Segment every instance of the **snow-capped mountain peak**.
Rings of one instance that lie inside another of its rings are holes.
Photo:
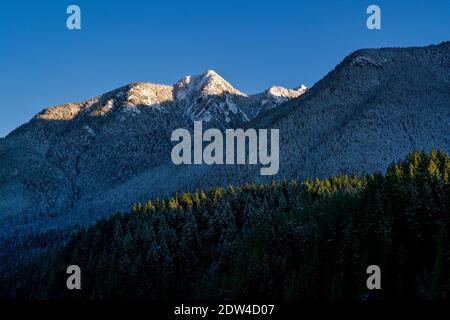
[[[297,97],[306,91],[305,86],[297,89],[288,89],[278,86],[274,86],[260,94],[249,96],[235,88],[215,71],[209,70],[199,75],[189,75],[182,78],[173,85],[166,85],[142,82],[133,83],[80,103],[70,103],[48,108],[34,118],[46,120],[72,120],[79,117],[87,117],[92,118],[116,115],[119,120],[124,121],[128,118],[132,119],[142,113],[162,112],[164,113],[179,112],[186,121],[194,121],[213,122],[222,124],[247,122],[253,118],[262,111],[273,108],[289,100]]]
[[[280,86],[272,86],[263,92],[258,94],[252,95],[251,98],[253,101],[253,106],[249,112],[249,117],[252,118],[256,117],[260,112],[268,110],[274,108],[290,100],[298,97],[307,91],[308,89],[305,85],[301,85],[299,88],[290,89]]]
[[[267,91],[267,94],[270,95],[278,97],[293,98],[297,97],[304,93],[307,89],[306,85],[301,85],[301,86],[295,89],[289,89],[284,87],[278,86],[274,86],[270,87]]]
[[[233,87],[233,86],[213,70],[209,70],[202,74],[197,76],[187,76],[183,78],[174,85],[174,97],[183,107],[183,114],[186,119],[206,122],[215,121],[228,123],[234,121],[249,121],[248,117],[239,105],[244,101],[236,101],[240,98],[245,98],[248,96]]]
[[[174,87],[175,99],[180,100],[187,99],[199,96],[217,96],[222,94],[227,93],[234,95],[238,95],[245,96],[245,94],[236,89],[228,82],[219,75],[219,74],[212,70],[209,70],[204,73],[200,75],[196,76],[189,75],[184,77],[175,84]]]
[[[150,83],[139,82],[130,84],[115,90],[88,100],[83,102],[73,103],[68,103],[47,108],[35,116],[36,119],[51,120],[72,120],[81,115],[93,117],[104,116],[108,115],[114,111],[126,114],[140,114],[140,109],[157,110],[167,112],[163,105],[173,102],[173,86]]]

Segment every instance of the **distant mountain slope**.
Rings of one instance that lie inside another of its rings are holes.
[[[304,87],[294,90],[275,87],[256,95],[245,95],[213,71],[197,76],[185,77],[173,86],[142,83],[131,84],[82,103],[72,103],[47,109],[0,141],[0,234],[6,251],[15,252],[21,236],[60,228],[72,230],[76,225],[91,224],[99,218],[127,208],[134,202],[199,188],[245,182],[287,178],[322,177],[345,173],[366,173],[385,170],[390,163],[404,157],[411,150],[437,148],[450,153],[450,43],[420,48],[358,50],[350,55],[314,87],[306,91]],[[192,120],[203,120],[206,127],[214,126],[222,129],[235,126],[270,128],[278,128],[280,132],[280,173],[274,177],[261,177],[255,166],[175,166],[170,161],[170,135],[175,128],[183,127],[192,128]]]
[[[45,109],[26,124],[17,129],[0,141],[0,221],[5,228],[0,228],[0,236],[39,232],[61,226],[70,226],[76,223],[93,223],[98,216],[116,210],[126,208],[141,195],[145,197],[159,193],[165,194],[188,186],[193,177],[189,168],[175,168],[170,161],[171,142],[170,137],[173,130],[182,127],[192,128],[193,120],[202,120],[205,127],[233,127],[249,121],[262,111],[274,108],[280,104],[305,92],[306,88],[291,90],[279,87],[254,95],[247,95],[236,89],[214,71],[210,70],[201,75],[184,77],[174,85],[163,85],[147,83],[134,83],[80,103],[70,103]],[[176,170],[181,181],[172,180],[177,175]]]
[[[413,149],[422,149],[429,150],[434,147],[450,152],[450,41],[440,45],[417,48],[394,48],[358,50],[349,56],[331,72],[304,95],[287,103],[278,109],[260,115],[250,126],[279,128],[281,141],[280,174],[287,177],[324,177],[342,173],[365,173],[379,170],[384,171],[391,162],[400,159]]]

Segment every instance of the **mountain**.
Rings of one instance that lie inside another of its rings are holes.
[[[189,120],[207,122],[213,121],[229,123],[233,120],[242,121],[247,121],[250,119],[242,109],[242,103],[246,100],[247,96],[235,88],[214,71],[210,70],[200,76],[188,76],[183,78],[174,85],[174,97],[184,105],[184,114]]]
[[[378,171],[384,172],[392,162],[401,159],[413,149],[426,150],[437,148],[450,152],[450,41],[426,47],[369,49],[359,50],[349,55],[331,72],[303,95],[270,112],[263,113],[254,122],[253,126],[261,127],[280,128],[280,175],[292,178],[325,177],[343,173],[363,174]]]
[[[118,211],[125,211],[135,202],[208,187],[249,181],[266,182],[275,179],[327,177],[339,174],[363,174],[385,170],[393,162],[402,158],[414,149],[439,149],[448,154],[450,147],[450,41],[438,45],[408,48],[363,49],[350,54],[333,70],[309,90],[303,87],[292,90],[274,87],[255,95],[248,95],[239,91],[212,70],[202,75],[185,77],[173,85],[134,83],[81,103],[71,103],[47,109],[0,141],[0,235],[4,252],[17,252],[23,246],[36,252],[47,246],[40,238],[30,241],[30,237],[47,232],[59,241],[64,241],[72,231]],[[205,127],[230,128],[241,126],[248,128],[276,128],[280,130],[280,170],[277,176],[261,177],[257,166],[221,165],[174,166],[170,160],[171,143],[169,138],[174,129],[182,127],[192,129],[192,120],[202,120]]]
[[[274,86],[262,93],[249,96],[237,90],[233,86],[214,71],[210,70],[200,76],[189,76],[185,77],[176,83],[174,87],[174,96],[178,103],[182,105],[183,115],[191,121],[214,122],[216,126],[221,127],[225,124],[238,124],[249,121],[261,112],[274,108],[291,99],[297,97],[306,92],[307,88],[303,85],[297,89],[287,89],[282,87]]]
[[[202,120],[205,127],[217,127],[222,129],[239,125],[249,121],[262,111],[274,108],[280,104],[305,92],[306,87],[296,90],[280,88],[276,90],[270,89],[260,94],[248,95],[239,91],[214,71],[210,70],[200,76],[186,76],[172,86],[148,83],[133,83],[81,103],[69,103],[48,108],[39,113],[28,123],[20,127],[0,141],[0,220],[5,227],[0,229],[0,236],[8,238],[16,234],[31,233],[93,222],[100,216],[115,210],[123,210],[136,200],[136,193],[143,198],[155,195],[169,193],[184,187],[181,182],[169,179],[178,171],[187,174],[170,163],[170,152],[173,145],[170,141],[172,131],[181,127],[191,129],[193,120]],[[183,182],[188,186],[190,177]]]

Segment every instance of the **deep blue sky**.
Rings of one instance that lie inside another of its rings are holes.
[[[420,1],[414,0],[378,1],[353,0],[331,1],[318,0],[238,1],[224,0],[192,1],[92,1],[67,1],[3,1],[0,5],[0,138],[47,106],[86,99],[131,82],[146,81],[171,84],[186,74],[199,74],[208,69],[214,69],[241,91],[252,93],[262,91],[273,84],[295,87],[303,83],[310,87],[353,50],[364,47],[428,45],[450,39],[450,0]],[[382,31],[371,31],[366,28],[366,7],[371,4],[379,4],[382,10]],[[66,29],[66,7],[71,4],[80,5],[82,12],[82,31],[70,31]]]

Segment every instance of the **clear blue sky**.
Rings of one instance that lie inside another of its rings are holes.
[[[0,138],[47,106],[86,99],[131,82],[144,81],[172,84],[186,74],[198,74],[208,69],[214,69],[237,88],[248,93],[259,92],[274,84],[295,87],[303,83],[310,87],[353,50],[364,47],[428,45],[450,39],[450,1],[385,0],[381,1],[350,0],[334,1],[315,0],[241,1],[226,0],[190,1],[103,1],[97,0],[43,1],[1,1],[0,9]],[[80,5],[82,12],[82,31],[70,31],[66,29],[66,7],[71,4]],[[366,7],[371,4],[378,4],[382,10],[382,31],[371,31],[366,28]]]

